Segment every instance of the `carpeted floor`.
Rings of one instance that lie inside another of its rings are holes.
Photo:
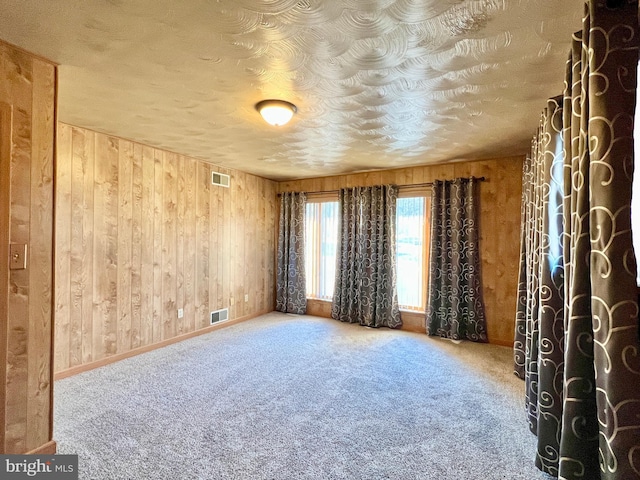
[[[534,467],[534,437],[528,430],[523,409],[523,383],[513,375],[510,348],[464,342],[458,344],[424,335],[386,329],[371,329],[320,318],[274,313],[63,380],[55,382],[55,437],[61,454],[78,453],[81,479],[412,479],[549,480]]]

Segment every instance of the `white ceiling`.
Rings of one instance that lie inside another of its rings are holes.
[[[59,120],[130,139],[277,180],[525,153],[528,149],[546,98],[560,94],[572,33],[580,28],[584,0],[51,0],[0,0],[0,38],[59,63]],[[277,128],[265,124],[253,107],[258,100],[278,97],[297,104],[298,112],[288,126]]]

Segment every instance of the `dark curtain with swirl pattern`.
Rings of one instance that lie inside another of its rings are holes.
[[[331,314],[333,319],[372,327],[385,327],[396,328],[401,326],[401,321],[396,288],[396,217],[397,187],[392,185],[347,188],[340,191],[340,224],[341,236],[338,244],[336,281]]]
[[[536,465],[545,472],[563,479],[631,480],[640,478],[640,351],[635,259],[631,235],[631,202],[633,163],[633,122],[636,99],[638,48],[638,1],[601,2],[591,0],[586,7],[582,32],[576,33],[567,66],[564,96],[549,101],[523,171],[521,260],[514,349],[515,373],[525,380],[525,403],[531,431],[537,435]]]
[[[478,179],[472,177],[445,181],[435,181],[432,188],[431,209],[431,240],[429,282],[426,317],[427,333],[455,340],[465,339],[480,342],[487,342],[486,322],[481,289],[478,220]]]
[[[302,314],[306,313],[306,286],[304,252],[304,238],[306,195],[302,193],[290,193],[282,193],[280,205],[279,228],[277,255],[276,310],[287,313]]]

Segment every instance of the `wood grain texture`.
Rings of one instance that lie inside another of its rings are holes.
[[[139,348],[141,342],[142,308],[142,287],[141,283],[142,253],[143,248],[142,239],[142,214],[143,183],[142,178],[143,172],[142,167],[143,155],[142,146],[138,144],[133,145],[132,167],[131,226],[131,329],[131,349]]]
[[[83,181],[88,159],[93,150],[93,138],[89,139],[81,132],[77,132],[63,126],[59,131],[58,154],[58,165],[70,165],[71,171],[71,182],[69,186],[71,193],[71,217],[75,220],[66,224],[58,224],[56,230],[56,245],[58,250],[67,248],[66,239],[61,237],[60,233],[70,228],[71,234],[69,249],[70,253],[70,288],[60,288],[60,284],[66,286],[68,280],[59,276],[60,272],[56,271],[58,288],[56,294],[60,295],[68,290],[71,300],[69,318],[69,338],[58,338],[56,345],[56,355],[61,355],[59,347],[63,347],[65,341],[72,345],[68,352],[69,363],[67,367],[56,365],[56,369],[72,367],[83,363],[86,354],[92,351],[83,344],[88,340],[83,337],[84,329],[92,318],[92,297],[86,287],[87,276],[85,272],[93,270],[86,268],[88,260],[85,242],[85,220],[84,216],[85,204],[85,191]],[[64,218],[69,212],[62,210],[58,210],[58,218]],[[91,301],[88,306],[84,300],[87,293]],[[71,158],[64,156],[69,154],[71,150]],[[71,133],[62,135],[66,130]],[[56,333],[59,327],[56,323]],[[87,306],[91,310],[84,310]]]
[[[133,195],[133,142],[122,141],[119,145],[118,152],[118,167],[117,178],[118,200],[117,231],[117,280],[116,289],[117,321],[116,352],[130,351],[132,347],[132,330],[133,326],[132,313],[132,280],[131,276],[133,257],[133,209],[132,205]]]
[[[78,279],[80,283],[79,297],[81,304],[81,316],[78,335],[81,339],[81,356],[75,364],[81,364],[87,361],[91,361],[93,357],[93,289],[94,225],[95,221],[93,213],[94,207],[94,189],[96,137],[92,132],[84,132],[81,138],[82,144],[82,156],[79,160],[81,165],[82,179],[80,183],[73,183],[72,188],[82,189],[81,214],[77,217],[73,217],[75,222],[79,220],[81,224],[80,255],[79,271],[74,271],[72,279]]]
[[[96,135],[95,179],[94,198],[93,283],[93,359],[115,354],[117,350],[117,333],[118,329],[117,318],[118,212],[118,139],[102,135]]]
[[[153,347],[209,327],[210,311],[230,306],[232,295],[237,302],[230,310],[230,319],[246,318],[259,312],[272,311],[274,304],[274,235],[276,182],[208,164],[195,159],[61,123],[59,141],[59,161],[71,164],[70,185],[72,207],[57,217],[58,248],[71,250],[71,266],[69,276],[57,271],[57,295],[72,300],[67,312],[57,309],[56,325],[68,324],[79,333],[62,336],[56,345],[59,357],[76,357],[88,335],[89,354],[75,362],[60,363],[55,372],[77,371]],[[92,250],[90,262],[83,261],[82,227],[92,225]],[[231,188],[211,186],[211,170],[231,175]],[[83,311],[82,301],[87,298],[96,303],[91,325],[81,323]],[[177,308],[183,308],[184,318],[177,319]],[[89,192],[94,200],[88,205],[86,196]],[[77,292],[78,308],[74,305]]]
[[[185,193],[185,160],[184,156],[178,156],[177,161],[177,176],[176,219],[176,305],[184,309],[185,301],[185,290],[184,286],[185,270],[184,260],[185,256],[185,242],[177,239],[184,240],[185,226],[185,206],[186,202]],[[176,322],[176,335],[181,335],[185,332],[184,323],[184,317],[178,316]]]
[[[6,383],[7,363],[7,328],[9,311],[8,307],[9,295],[9,244],[10,204],[10,169],[12,138],[12,105],[3,101],[0,105],[0,376],[1,380],[0,385],[0,425],[6,425],[6,393],[7,387]],[[5,429],[0,427],[0,452],[4,452],[5,440]]]
[[[488,180],[480,184],[480,220],[481,236],[480,241],[483,296],[485,305],[489,341],[501,345],[511,345],[514,337],[515,307],[519,254],[520,204],[522,181],[521,177],[523,157],[503,158],[407,168],[294,181],[278,182],[278,193],[289,191],[329,191],[351,186],[381,184],[407,185],[430,182],[439,179],[452,179],[458,177],[485,176]],[[326,305],[310,302],[308,306],[310,314],[330,317]],[[406,313],[407,330],[424,330],[417,315]]]
[[[71,296],[69,288],[55,290],[55,315],[63,320],[57,326],[55,334],[54,361],[56,368],[69,368],[69,356],[70,352],[68,348],[57,348],[70,344],[70,318]],[[70,218],[72,209],[71,190],[72,181],[71,180],[72,170],[70,161],[56,162],[56,187],[55,191],[56,205],[56,215]],[[55,264],[56,280],[62,282],[63,285],[71,285],[71,230],[70,225],[66,225],[57,232],[57,237],[61,239],[61,243],[64,247],[57,248]],[[61,156],[66,159],[71,160],[72,156],[71,150],[72,144],[70,137],[71,129],[64,126],[58,132],[59,138],[63,139],[61,149],[69,149]]]
[[[52,100],[55,89],[55,77],[50,65],[42,62],[33,62],[33,97],[30,176],[31,180],[29,226],[29,325],[28,348],[27,423],[26,449],[42,445],[51,440],[50,428],[51,424],[50,413],[52,409],[51,385],[52,379],[52,336],[53,249],[54,175],[54,162],[55,114]]]
[[[162,323],[161,340],[176,337],[177,309],[176,299],[177,295],[177,277],[176,268],[177,248],[176,227],[177,207],[177,159],[175,154],[163,152],[163,201],[162,248]]]
[[[2,206],[0,210],[0,244],[5,257],[0,263],[0,287],[7,296],[2,298],[0,312],[0,348],[2,380],[0,390],[0,417],[3,426],[0,438],[0,453],[23,453],[40,448],[52,440],[52,422],[51,387],[52,377],[53,255],[54,151],[56,74],[54,66],[25,52],[0,42],[0,147]],[[27,244],[27,268],[22,270],[7,270],[8,243]],[[69,275],[69,251],[62,253],[61,268],[63,275]],[[68,183],[69,171],[63,173],[63,181]],[[63,203],[70,200],[67,189]],[[69,230],[64,235],[69,238]]]
[[[154,248],[155,202],[154,174],[155,168],[153,149],[147,146],[141,146],[142,163],[141,218],[141,255],[140,278],[140,302],[141,322],[138,348],[153,342],[153,326],[156,319],[154,312],[155,287],[154,280],[155,267],[154,260],[155,252]]]
[[[11,270],[9,276],[9,310],[7,348],[7,394],[6,415],[14,421],[6,426],[7,451],[25,451],[27,447],[28,388],[29,380],[28,362],[29,322],[29,303],[30,299],[29,284],[30,268],[23,270]],[[11,158],[10,176],[11,186],[11,195],[10,244],[29,244],[31,168],[31,131],[32,123],[30,110],[15,109],[13,135],[14,151]],[[33,267],[31,260],[28,266]]]
[[[163,226],[164,206],[163,193],[164,181],[163,158],[162,151],[154,149],[153,153],[154,171],[154,215],[153,238],[153,253],[154,257],[153,264],[153,311],[152,334],[151,343],[155,343],[161,341],[164,328],[163,321],[163,316],[164,312],[163,305],[162,261],[162,248]]]
[[[184,298],[183,302],[184,308],[184,312],[183,333],[187,332],[191,332],[195,330],[196,307],[195,303],[197,258],[196,253],[196,215],[193,213],[196,211],[197,189],[196,162],[185,159],[184,164],[185,189],[184,192],[184,233],[182,237],[184,244],[184,259],[183,282]],[[220,231],[224,229],[217,229]]]
[[[196,239],[197,261],[196,290],[195,302],[196,312],[196,329],[203,328],[208,322],[206,318],[209,304],[209,286],[210,252],[209,248],[210,226],[209,220],[210,216],[210,189],[211,167],[203,163],[197,164],[197,188],[202,194],[198,195],[196,207]]]

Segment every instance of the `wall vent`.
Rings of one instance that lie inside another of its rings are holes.
[[[228,308],[224,308],[213,312],[211,312],[211,315],[210,324],[212,324],[228,320]]]
[[[228,175],[216,172],[212,172],[212,184],[215,185],[226,187],[228,188],[230,185],[230,176]]]

